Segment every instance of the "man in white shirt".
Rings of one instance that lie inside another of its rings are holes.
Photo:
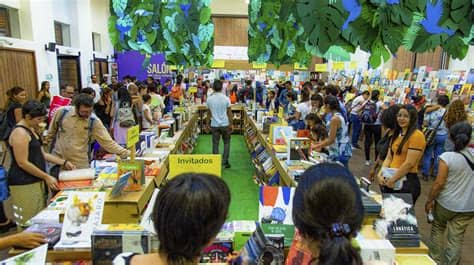
[[[360,111],[363,109],[369,98],[370,94],[370,92],[366,90],[360,95],[355,98],[352,103],[350,113],[350,120],[352,124],[352,146],[355,148],[360,149],[358,142],[360,135],[362,127],[362,124],[359,115]]]
[[[229,162],[230,142],[231,135],[232,129],[232,116],[230,99],[222,93],[223,85],[220,80],[215,80],[213,86],[213,91],[208,98],[206,102],[208,109],[207,120],[207,124],[210,124],[212,135],[213,154],[219,154],[219,144],[221,135],[224,143],[224,153],[222,159],[222,165],[226,168],[230,168],[231,166]]]
[[[100,100],[101,94],[101,88],[97,80],[97,76],[94,74],[92,75],[91,76],[91,82],[92,83],[88,84],[88,88],[89,87],[93,89],[94,89],[95,93],[94,103],[96,103]]]

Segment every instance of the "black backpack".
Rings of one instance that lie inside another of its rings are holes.
[[[374,123],[377,119],[378,114],[377,109],[376,103],[371,101],[368,101],[364,106],[360,115],[360,118],[363,123],[370,123],[368,124]]]

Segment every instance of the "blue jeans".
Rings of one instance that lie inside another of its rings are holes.
[[[358,115],[350,113],[350,118],[352,125],[352,145],[354,146],[358,145],[358,141],[360,136],[362,125],[361,121]]]
[[[436,135],[436,136],[432,145],[426,146],[425,152],[423,158],[423,165],[422,172],[424,176],[428,176],[430,175],[430,171],[432,164],[432,158],[434,159],[433,168],[433,176],[437,176],[438,170],[439,155],[440,155],[445,151],[444,148],[445,142],[448,136],[446,135]]]

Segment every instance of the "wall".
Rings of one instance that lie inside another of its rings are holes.
[[[59,84],[57,58],[57,53],[46,51],[44,47],[46,43],[55,42],[54,21],[70,24],[71,47],[57,46],[58,54],[65,55],[80,55],[81,77],[81,81],[84,87],[90,82],[91,68],[91,63],[94,55],[98,58],[104,58],[113,56],[113,49],[109,40],[107,24],[109,9],[107,0],[2,0],[0,4],[18,10],[20,34],[20,38],[8,38],[0,37],[0,46],[16,49],[30,50],[35,52],[38,84],[45,80],[49,80],[51,84],[51,91],[54,95],[59,93]],[[92,39],[92,31],[97,32],[101,35],[102,52],[93,52]]]

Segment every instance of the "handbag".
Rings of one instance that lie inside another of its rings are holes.
[[[437,127],[430,129],[431,128],[427,128],[424,132],[425,137],[426,141],[426,145],[428,146],[433,144],[435,139],[436,133],[439,127],[444,119],[445,115],[447,111],[445,109],[445,111],[442,116],[440,120],[436,126]]]
[[[390,131],[387,131],[384,135],[379,141],[376,145],[375,147],[378,153],[378,157],[382,160],[386,160],[385,159],[388,153],[389,147],[390,149],[391,138]]]

